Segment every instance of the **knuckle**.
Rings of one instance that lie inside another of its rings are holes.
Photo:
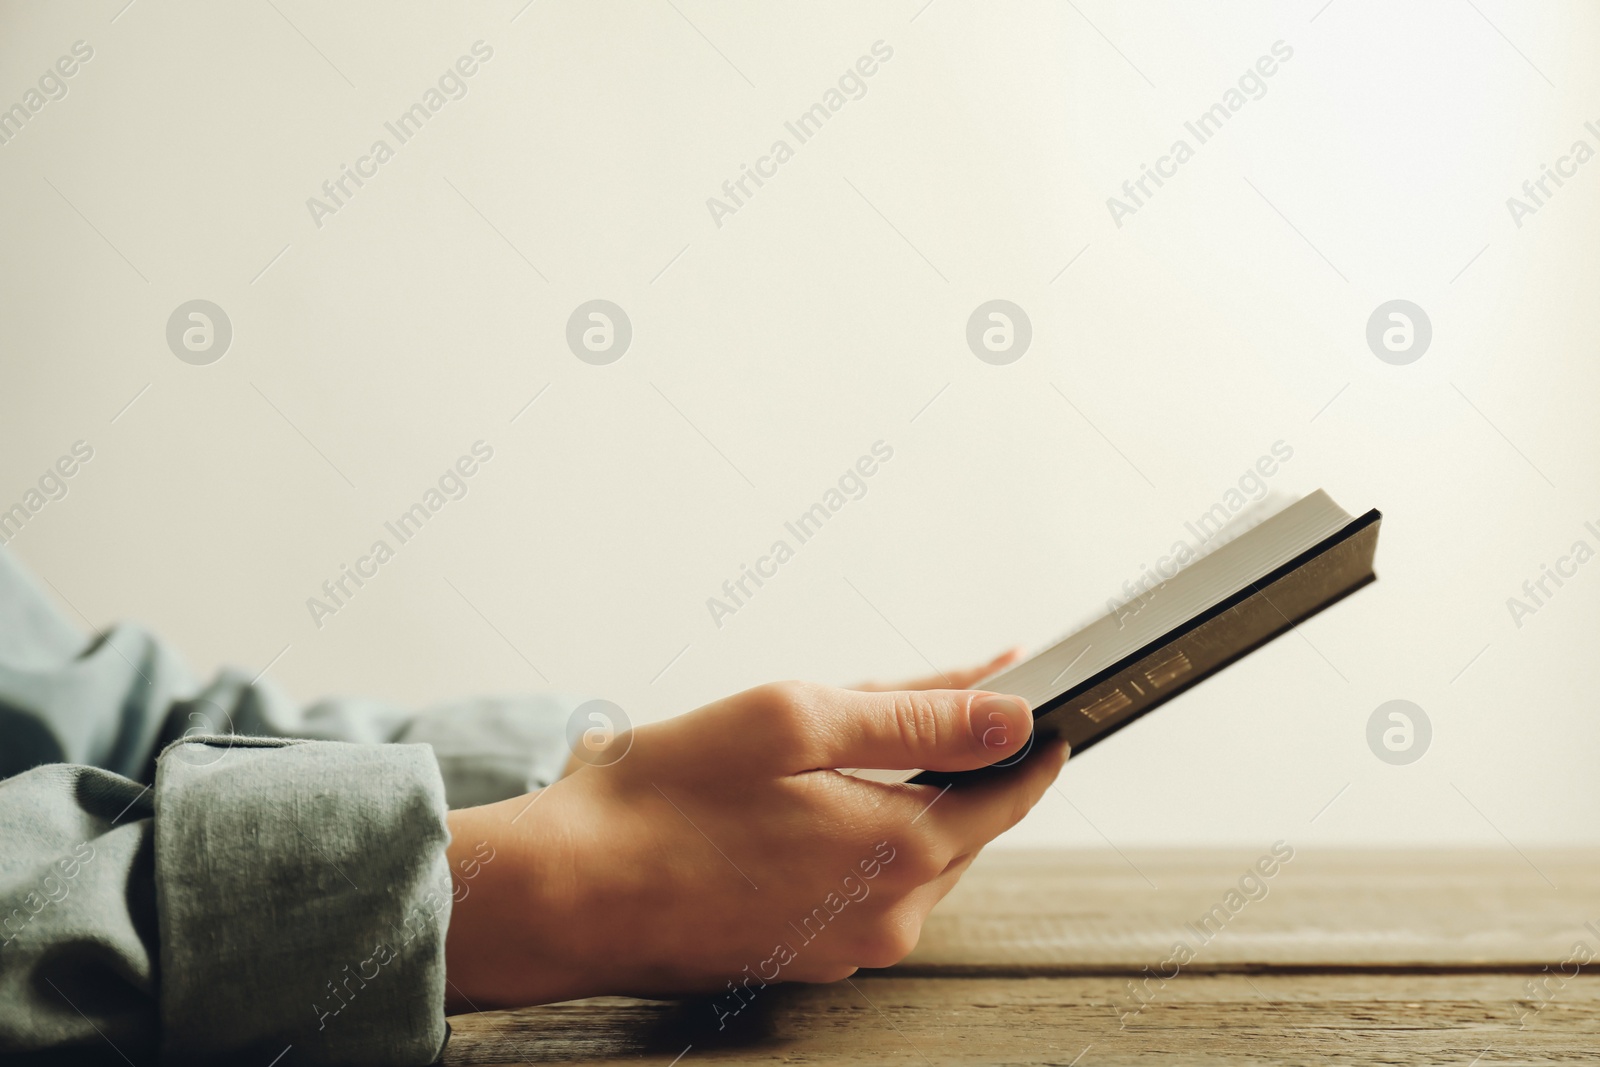
[[[812,972],[804,976],[801,980],[825,984],[841,981],[856,974],[860,966],[848,963],[828,963],[819,966]]]
[[[764,724],[788,740],[797,740],[807,734],[810,726],[811,708],[802,683],[790,681],[780,681],[763,684],[750,691],[752,708],[764,720]]]
[[[892,861],[884,864],[884,870],[892,872],[895,883],[912,886],[920,886],[937,877],[946,866],[940,858],[937,843],[931,832],[920,835],[904,833],[890,843],[894,850]]]
[[[1025,798],[1018,801],[1013,802],[1011,810],[1007,816],[1005,826],[1001,833],[1007,832],[1016,827],[1022,822],[1031,809]]]
[[[1007,816],[1007,829],[1014,827],[1021,822],[1032,809],[1034,805],[1034,799],[1026,789],[1018,788],[1011,791],[1010,804],[1010,809]]]
[[[766,683],[758,686],[750,691],[752,697],[757,704],[769,710],[791,709],[799,704],[803,683],[791,680],[780,680]]]
[[[938,751],[947,740],[948,730],[936,703],[921,692],[902,692],[894,695],[891,712],[900,742],[909,752]]]
[[[915,948],[920,938],[920,923],[885,918],[861,936],[856,945],[856,960],[859,966],[869,968],[883,968],[893,966],[907,957]]]

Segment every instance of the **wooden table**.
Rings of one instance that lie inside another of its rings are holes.
[[[936,1064],[1314,1063],[1499,1065],[1600,1062],[1600,852],[1299,852],[1267,878],[1241,880],[1268,850],[1237,852],[993,852],[985,854],[930,919],[917,951],[901,965],[831,986],[772,986],[721,1032],[710,1001],[661,1002],[608,998],[454,1018],[447,1065],[581,1062],[765,1064],[853,1063]]]

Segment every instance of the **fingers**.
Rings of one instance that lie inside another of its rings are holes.
[[[933,908],[952,890],[977,856],[975,851],[954,859],[939,876],[904,895],[876,920],[877,924],[891,935],[866,939],[868,954],[852,959],[857,965],[880,968],[897,964],[914,950],[924,925]]]
[[[928,769],[950,771],[975,769],[999,762],[1023,750],[1032,732],[1032,714],[1023,698],[979,691],[939,690],[867,693],[823,686],[794,686],[779,707],[767,709],[781,732],[787,728],[787,744],[793,748],[790,773],[822,768]]]
[[[953,687],[968,688],[991,675],[1020,661],[1024,657],[1025,649],[1021,646],[1015,646],[996,656],[987,663],[956,672],[952,676]]]
[[[1065,741],[1056,741],[1031,754],[1016,767],[985,781],[946,792],[928,807],[925,816],[944,839],[950,855],[957,856],[975,852],[994,838],[1017,824],[1038,802],[1055,781],[1071,751]]]
[[[1004,651],[987,663],[963,669],[947,671],[897,684],[870,682],[853,687],[859,691],[878,692],[901,690],[962,689],[969,688],[985,678],[1019,661],[1024,656],[1024,649],[1020,646]]]
[[[902,907],[913,911],[918,917],[919,922],[925,919],[934,907],[950,892],[972,864],[981,850],[976,849],[952,860],[938,877],[914,890],[906,896]]]

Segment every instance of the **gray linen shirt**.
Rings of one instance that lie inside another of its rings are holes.
[[[202,685],[155,636],[128,624],[88,640],[60,614],[5,549],[0,549],[0,1052],[39,1062],[268,1063],[287,1050],[280,1064],[428,1064],[439,1056],[446,1040],[444,939],[453,899],[445,809],[494,801],[542,787],[559,777],[565,756],[564,723],[576,701],[550,696],[479,700],[411,714],[371,701],[337,700],[299,708],[269,682],[226,670]]]

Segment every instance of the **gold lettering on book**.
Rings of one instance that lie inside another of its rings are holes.
[[[1192,670],[1192,665],[1185,653],[1179,651],[1160,662],[1147,667],[1144,673],[1151,685],[1158,688],[1169,683]]]
[[[1097,724],[1101,724],[1117,713],[1132,705],[1132,699],[1120,688],[1079,710]]]

